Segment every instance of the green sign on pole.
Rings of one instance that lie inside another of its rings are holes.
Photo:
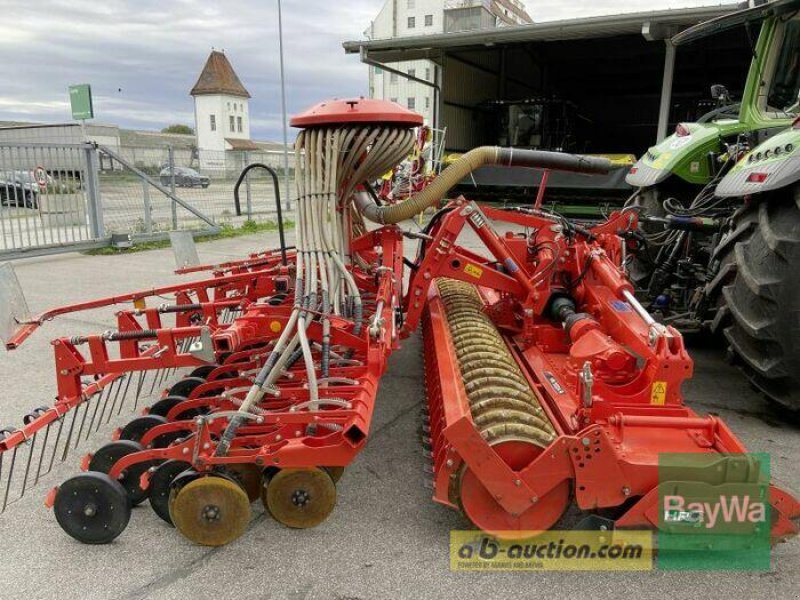
[[[84,120],[94,118],[91,87],[88,83],[69,86],[69,91],[72,116],[74,120]]]

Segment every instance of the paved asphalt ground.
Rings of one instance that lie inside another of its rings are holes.
[[[228,547],[212,549],[192,545],[158,519],[146,505],[135,509],[129,528],[110,546],[84,546],[66,537],[42,502],[46,489],[78,471],[79,454],[103,444],[111,429],[102,430],[27,496],[0,515],[0,593],[4,599],[74,598],[123,599],[290,599],[457,598],[461,600],[534,598],[545,600],[560,598],[769,598],[798,598],[800,539],[775,548],[770,573],[647,572],[643,573],[450,573],[448,564],[448,531],[466,526],[457,513],[433,503],[426,485],[425,462],[416,434],[423,393],[420,339],[414,335],[393,357],[381,384],[369,444],[340,480],[338,506],[329,520],[314,530],[288,530],[265,516],[259,504],[254,504],[254,518],[249,532]],[[774,475],[784,484],[800,490],[799,429],[782,423],[735,369],[725,364],[719,350],[695,348],[696,374],[685,390],[689,404],[700,411],[717,411],[752,450],[771,452]],[[173,260],[170,249],[128,255],[91,257],[74,254],[16,262],[15,267],[34,312],[58,304],[162,284],[179,279],[171,273]],[[113,325],[111,310],[81,314],[48,323],[18,351],[0,355],[0,424],[19,424],[22,415],[52,398],[54,382],[50,341],[55,336],[103,330]],[[198,245],[201,260],[217,262],[237,257],[275,242],[274,237],[260,235]],[[570,513],[562,525],[569,526],[577,516]]]

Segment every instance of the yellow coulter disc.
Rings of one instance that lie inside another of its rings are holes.
[[[250,504],[247,495],[239,485],[221,477],[208,476],[197,479],[185,485],[175,496],[170,512],[175,527],[188,539],[198,544],[208,546],[221,546],[229,543],[241,536],[247,528],[251,517]]]
[[[336,487],[331,475],[323,469],[313,468],[311,469],[283,469],[272,476],[262,496],[266,508],[277,521],[291,528],[309,528],[317,526],[327,518],[335,507],[337,495]]]

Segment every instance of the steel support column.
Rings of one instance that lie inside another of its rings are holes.
[[[658,122],[656,143],[661,141],[666,137],[669,124],[670,111],[675,62],[675,47],[669,39],[665,39],[665,58]]]

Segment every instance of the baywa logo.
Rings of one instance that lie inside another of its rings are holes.
[[[769,499],[770,468],[769,456],[762,453],[725,455],[709,453],[705,454],[661,454],[659,461],[659,493],[658,568],[666,570],[769,570],[771,549],[770,536],[771,523]]]
[[[742,496],[736,495],[728,496],[720,495],[716,501],[691,501],[680,495],[663,495],[663,517],[665,523],[685,523],[695,527],[704,527],[712,530],[719,522],[730,523],[766,523],[767,517],[767,510],[766,503],[760,500],[754,499],[749,494]]]

